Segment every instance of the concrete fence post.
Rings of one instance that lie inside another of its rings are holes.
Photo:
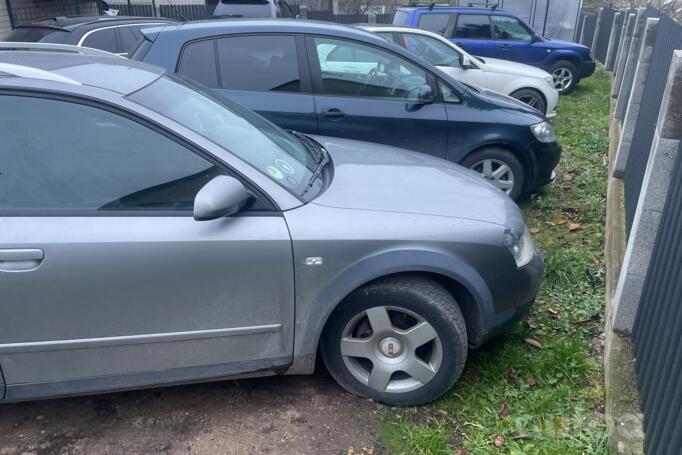
[[[613,303],[613,330],[626,335],[631,334],[645,280],[650,264],[651,256],[672,177],[672,173],[682,139],[682,50],[674,50],[670,68],[664,92],[655,132],[630,235]]]
[[[614,16],[613,22],[610,34],[608,47],[604,65],[606,70],[612,71],[614,66],[619,44],[623,24],[624,12],[617,12]]]
[[[614,161],[613,170],[613,176],[619,178],[623,178],[633,138],[633,135],[638,116],[646,81],[654,50],[659,21],[659,18],[648,18],[646,24],[642,40],[642,46],[635,72],[631,91],[621,131],[621,135]]]
[[[299,14],[301,19],[307,19],[308,17],[308,6],[304,4],[301,4],[299,8],[300,8],[300,10]]]
[[[618,47],[616,53],[614,57],[613,66],[613,72],[614,80],[617,73],[617,68],[620,57],[622,55],[622,51],[626,37],[628,28],[627,24],[631,11],[627,10],[623,12],[622,22],[623,21],[620,33],[620,37],[618,41]]]
[[[590,16],[586,14],[583,18],[582,22],[580,38],[579,39],[579,43],[584,45],[586,41],[586,30],[588,22],[588,20]]]
[[[600,33],[603,33],[603,25],[604,7],[600,7],[597,17],[596,22],[593,40],[590,46],[591,53],[594,55],[597,49],[599,38]]]
[[[632,12],[628,17],[625,27],[625,34],[621,42],[614,74],[611,96],[615,98],[618,97],[620,86],[622,81],[623,73],[631,41],[635,26],[637,15]]]
[[[622,77],[621,86],[619,90],[615,113],[618,118],[622,120],[626,110],[630,95],[634,78],[634,75],[639,58],[642,45],[642,38],[645,26],[645,21],[646,17],[644,13],[645,9],[642,8],[638,14],[637,19],[632,37],[628,54]]]

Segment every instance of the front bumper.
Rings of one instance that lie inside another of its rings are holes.
[[[553,180],[553,173],[560,160],[562,149],[558,142],[544,143],[535,140],[527,149],[532,161],[530,177],[526,183],[526,191],[530,191],[535,190],[549,183]]]
[[[507,284],[508,288],[507,292],[508,296],[513,296],[516,303],[513,307],[496,314],[484,329],[481,337],[475,347],[481,344],[485,341],[499,334],[508,330],[512,327],[529,312],[533,304],[541,283],[544,271],[544,262],[542,254],[536,247],[534,257],[527,265],[517,270],[514,281]]]
[[[593,59],[589,61],[582,61],[578,69],[579,73],[579,77],[580,79],[585,78],[591,76],[594,72],[596,68],[596,63]]]

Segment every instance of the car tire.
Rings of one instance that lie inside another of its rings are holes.
[[[325,326],[320,345],[320,351],[328,371],[341,386],[351,393],[393,406],[413,406],[433,401],[449,390],[460,376],[466,361],[468,347],[465,321],[457,302],[445,288],[434,280],[415,276],[400,276],[378,280],[355,291],[333,312]]]
[[[554,80],[554,86],[560,95],[565,95],[569,94],[574,90],[579,78],[578,75],[578,71],[575,65],[569,61],[565,60],[559,60],[551,65],[549,72],[552,76]]]
[[[525,174],[523,166],[519,159],[511,152],[505,149],[498,147],[487,147],[470,154],[459,164],[477,172],[507,194],[512,199],[516,201],[521,194],[525,183]],[[505,170],[502,166],[506,166]]]
[[[539,111],[543,114],[547,113],[546,101],[541,93],[533,89],[527,88],[525,89],[520,89],[512,93],[510,96],[530,106]]]

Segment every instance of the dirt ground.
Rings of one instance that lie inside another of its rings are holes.
[[[0,455],[29,454],[237,454],[379,454],[384,452],[381,442],[374,440],[380,425],[379,407],[376,403],[353,396],[339,388],[325,370],[311,376],[279,377],[231,381],[83,397],[0,405]]]

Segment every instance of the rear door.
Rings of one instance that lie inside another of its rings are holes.
[[[314,100],[310,85],[309,71],[305,55],[303,38],[285,34],[251,34],[229,36],[187,43],[181,53],[177,72],[216,89],[220,93],[259,113],[282,128],[313,134],[317,134],[317,124]]]
[[[254,209],[232,217],[200,222],[192,218],[192,204],[197,191],[214,176],[232,173],[209,156],[128,115],[70,100],[0,94],[0,132],[4,141],[0,151],[0,290],[0,358],[9,400],[105,390],[176,381],[181,382],[286,366],[292,359],[294,300],[291,242],[283,216],[265,201],[255,202]],[[22,124],[25,118],[33,119],[31,129]]]
[[[447,120],[444,106],[440,103],[418,104],[417,99],[420,88],[427,84],[431,85],[433,77],[424,70],[398,55],[379,48],[355,41],[324,37],[307,37],[308,50],[315,93],[315,104],[317,109],[319,134],[386,144],[423,152],[444,157],[447,144]],[[437,93],[434,83],[433,94]]]
[[[491,57],[495,57],[498,49],[492,41],[492,35],[490,21],[490,16],[486,14],[460,14],[457,15],[450,40],[470,54],[476,56]]]

